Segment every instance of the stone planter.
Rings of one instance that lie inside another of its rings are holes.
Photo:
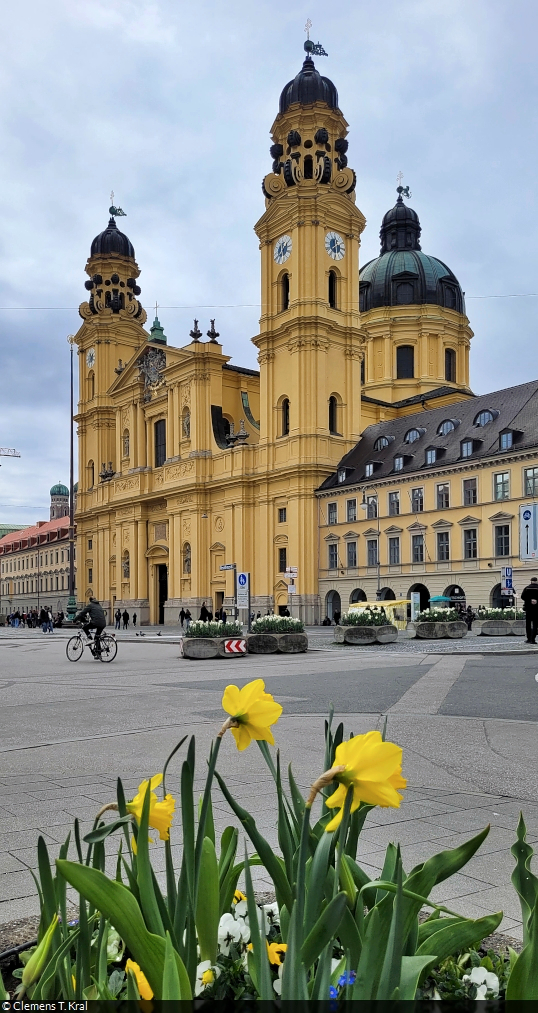
[[[526,624],[524,620],[505,619],[507,620],[496,619],[494,620],[478,620],[473,623],[473,629],[477,630],[479,635],[490,636],[504,636],[508,635],[525,636],[526,632]]]
[[[339,626],[335,627],[335,641],[338,643],[344,643],[357,645],[368,645],[376,643],[388,643],[396,641],[398,637],[398,630],[396,626],[387,624],[382,626]]]
[[[457,639],[464,637],[467,632],[467,626],[465,622],[461,621],[456,621],[452,622],[423,622],[415,623],[415,633],[416,637],[424,639],[442,639],[446,638]]]
[[[236,658],[245,656],[247,649],[226,650],[226,645],[235,644],[241,645],[245,643],[246,638],[242,637],[209,638],[185,637],[181,640],[180,653],[181,657],[191,660],[201,660],[219,657],[224,658]]]
[[[306,633],[295,633],[258,633],[248,634],[245,638],[247,642],[247,649],[249,653],[258,654],[287,653],[302,653],[308,651],[308,639]]]

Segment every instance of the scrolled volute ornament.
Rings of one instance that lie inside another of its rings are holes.
[[[277,197],[285,191],[286,185],[281,175],[276,175],[273,173],[269,173],[263,180],[262,185],[262,189],[265,196],[269,199]]]
[[[334,176],[332,182],[333,187],[340,192],[351,193],[356,188],[356,174],[351,168],[347,167],[338,171]]]

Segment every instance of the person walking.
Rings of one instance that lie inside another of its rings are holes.
[[[192,620],[192,615],[190,611],[191,610],[187,608],[185,611],[185,620],[186,628],[188,629],[190,624]]]
[[[48,613],[47,614],[48,618],[47,627],[47,631],[51,633],[51,635],[54,631],[53,624],[53,615],[51,610],[49,609]]]
[[[335,610],[333,613],[333,617],[335,625],[338,625],[340,620],[341,614],[340,610]]]
[[[526,620],[526,634],[527,638],[526,642],[530,644],[536,644],[536,639],[538,628],[538,578],[533,577],[530,582],[523,590],[521,594],[521,598],[525,612]]]
[[[115,629],[120,629],[121,619],[121,611],[117,608],[114,616],[115,620]]]
[[[226,623],[227,618],[227,614],[225,609],[223,605],[220,610],[220,618],[223,623]]]
[[[200,611],[200,620],[204,622],[207,622],[209,617],[209,610],[207,609],[205,601],[202,604]]]
[[[44,606],[40,611],[39,618],[39,622],[42,628],[42,632],[45,634],[47,633],[48,621],[48,613]]]
[[[123,629],[126,630],[128,629],[129,621],[129,615],[126,608],[122,614],[123,625]]]
[[[82,622],[83,628],[88,639],[92,640],[90,630],[95,628],[95,646],[97,656],[100,656],[100,637],[106,626],[106,618],[104,610],[98,601],[91,595],[88,605],[75,616],[75,622]]]
[[[179,619],[181,627],[183,630],[185,620],[186,612],[182,605],[180,612],[179,613]]]
[[[137,627],[136,626],[137,618],[137,613],[135,612],[134,611],[132,620],[133,624],[133,628]]]

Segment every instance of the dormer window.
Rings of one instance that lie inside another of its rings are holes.
[[[447,419],[440,423],[437,429],[437,435],[445,436],[454,431],[459,422],[451,419]]]
[[[425,430],[416,428],[412,428],[406,433],[404,438],[404,442],[410,444],[420,439],[423,434]]]
[[[389,438],[385,436],[382,436],[377,438],[374,444],[374,450],[377,451],[381,450],[385,448],[389,445]]]
[[[498,416],[499,412],[495,412],[491,410],[483,410],[475,417],[474,421],[474,425],[478,427],[482,427],[487,425],[490,423]]]
[[[499,439],[499,446],[500,450],[507,450],[512,448],[514,440],[514,433],[510,430],[501,433]]]
[[[346,469],[339,469],[337,475],[338,473],[338,482],[341,483],[345,482],[346,478]]]
[[[467,458],[473,455],[473,440],[468,439],[461,442],[461,451],[460,456],[463,458]]]
[[[367,462],[365,468],[365,477],[368,478],[372,477],[374,472],[374,466],[373,462]]]
[[[426,465],[432,465],[436,463],[437,459],[437,448],[427,448],[425,456],[425,461]]]
[[[399,455],[394,458],[394,471],[397,472],[403,470],[404,464],[404,456]]]

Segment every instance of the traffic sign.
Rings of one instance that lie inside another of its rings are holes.
[[[224,641],[224,648],[225,654],[247,654],[246,645],[246,641],[243,639],[239,639],[228,639]]]
[[[220,570],[231,570],[235,569],[236,565],[237,564],[231,563],[233,564],[225,564],[220,566]]]
[[[285,571],[287,575],[297,576],[298,574],[298,568],[296,567],[287,567]]]
[[[295,584],[289,584],[288,587],[288,595],[297,593],[297,588]]]
[[[240,608],[249,608],[250,604],[250,574],[242,572],[237,575],[237,606]]]
[[[538,557],[538,504],[533,503],[529,504],[521,504],[519,510],[520,560],[530,560]]]

